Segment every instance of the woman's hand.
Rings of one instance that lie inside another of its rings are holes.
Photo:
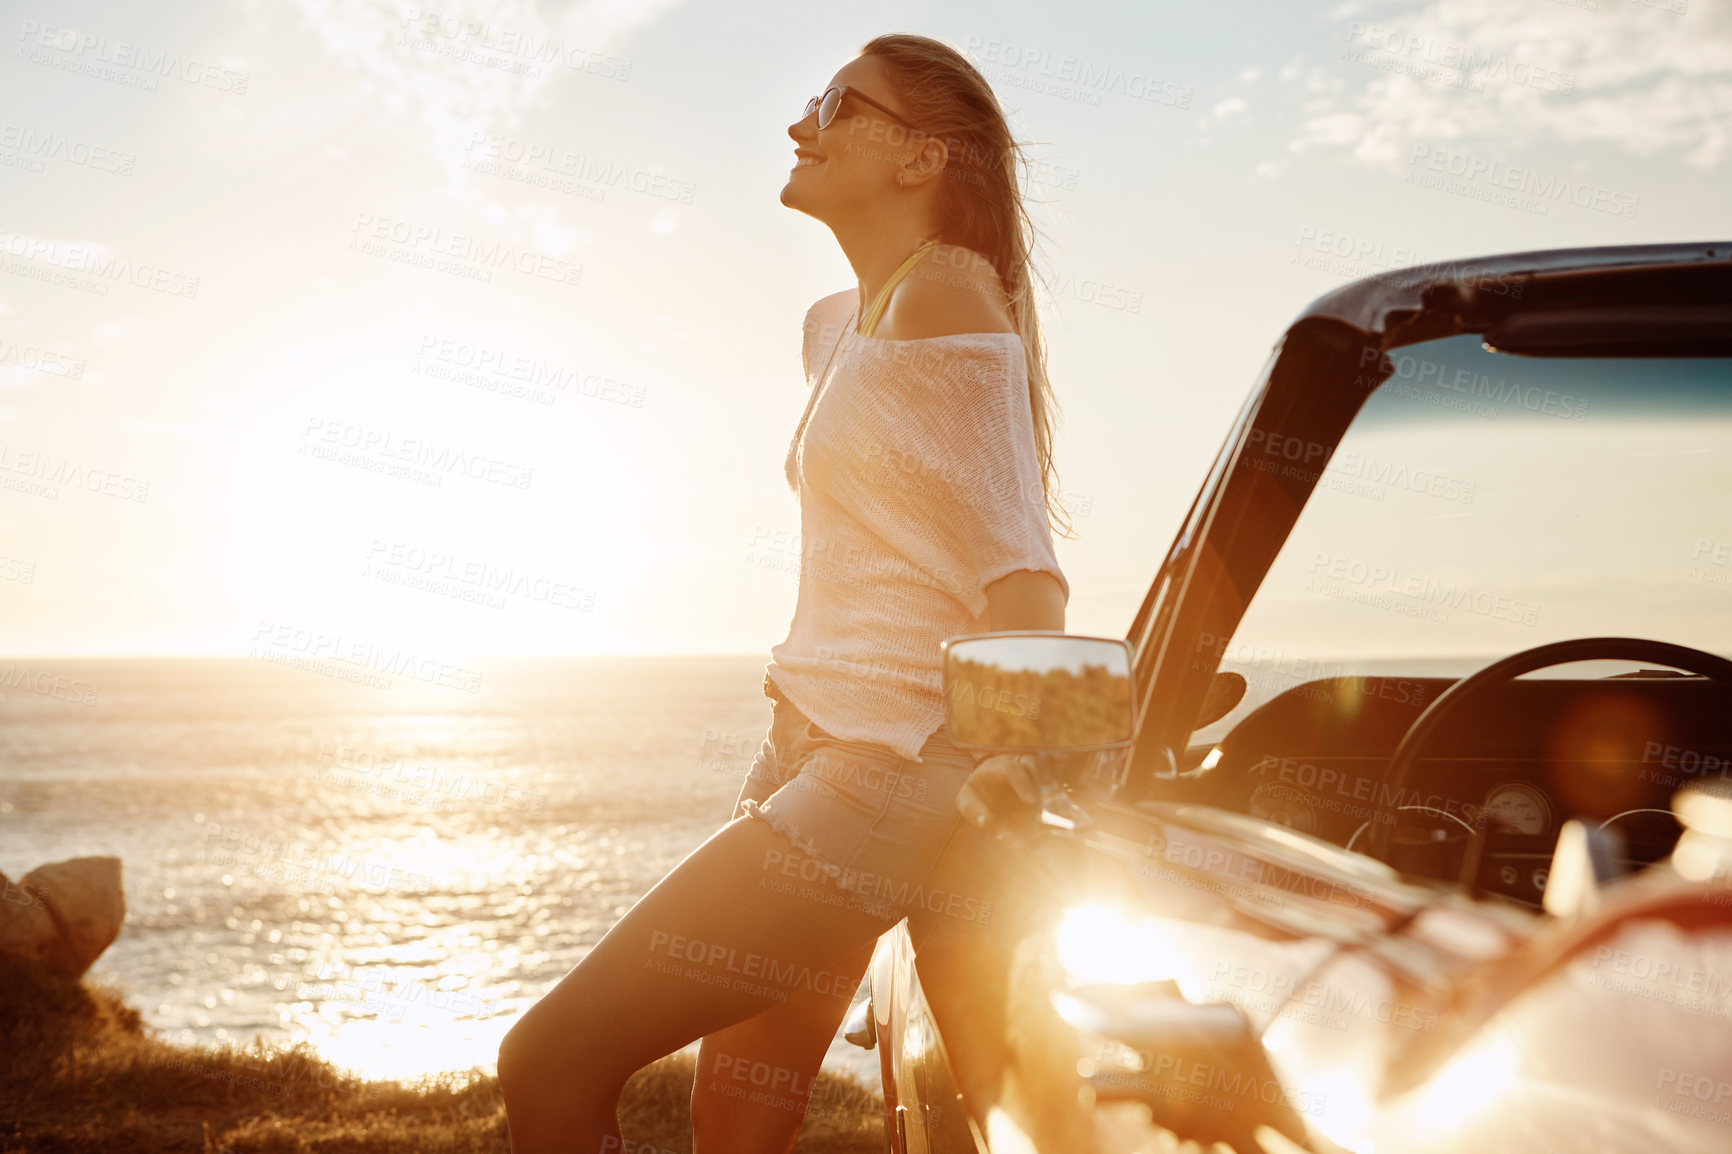
[[[957,795],[957,806],[965,821],[977,827],[985,827],[990,819],[1008,817],[1024,806],[1037,807],[1041,800],[1041,789],[1035,770],[1034,758],[1029,754],[994,754],[980,761]]]

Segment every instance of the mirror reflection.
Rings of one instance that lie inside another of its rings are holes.
[[[1002,750],[1080,750],[1127,746],[1134,736],[1134,712],[1129,645],[1124,640],[1053,633],[982,634],[947,640],[944,647],[943,686],[951,737],[960,747]]]

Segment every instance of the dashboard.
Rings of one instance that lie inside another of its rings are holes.
[[[1182,798],[1277,822],[1347,848],[1363,849],[1372,822],[1393,826],[1390,863],[1406,874],[1471,883],[1476,890],[1537,907],[1561,825],[1576,817],[1618,833],[1625,869],[1637,869],[1668,855],[1682,830],[1668,808],[1673,793],[1694,781],[1732,778],[1732,686],[1694,676],[1644,675],[1595,679],[1513,680],[1477,703],[1463,704],[1423,751],[1407,785],[1393,789],[1386,776],[1390,755],[1423,709],[1453,683],[1448,678],[1327,678],[1293,687],[1245,716],[1212,750],[1201,769],[1181,779]]]

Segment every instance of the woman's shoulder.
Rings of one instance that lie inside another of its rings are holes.
[[[822,336],[826,332],[832,337],[838,334],[843,326],[851,317],[857,305],[858,291],[856,287],[848,287],[820,298],[808,308],[804,321],[804,327],[808,335],[816,334]]]
[[[893,296],[877,331],[890,339],[917,340],[957,335],[1016,333],[1016,327],[1011,318],[1005,291],[996,269],[984,254],[958,245],[940,245],[913,270]]]
[[[825,358],[840,342],[843,330],[850,322],[857,300],[857,289],[851,288],[833,293],[821,298],[807,309],[803,322],[801,357],[809,387],[814,384],[813,375],[820,371]]]
[[[1024,348],[1018,333],[987,331],[944,334],[921,338],[865,340],[849,365],[871,387],[904,401],[926,398],[945,410],[1015,407],[1018,398],[1027,396],[1027,362]]]

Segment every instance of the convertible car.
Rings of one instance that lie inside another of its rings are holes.
[[[1281,335],[1122,640],[1035,633],[950,638],[944,649],[949,724],[958,744],[1035,756],[1045,801],[996,809],[989,844],[1015,907],[985,926],[943,917],[916,943],[905,924],[883,937],[847,1035],[879,1054],[890,1149],[1074,1154],[1228,1147],[1243,1154],[1732,1150],[1732,276],[1732,241],[1524,253],[1402,270],[1351,283],[1317,300]]]

